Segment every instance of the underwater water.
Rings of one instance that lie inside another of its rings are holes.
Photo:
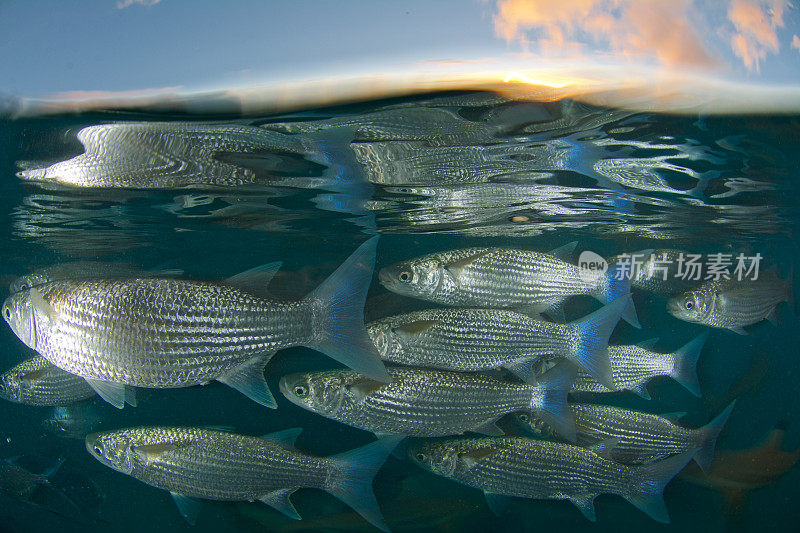
[[[738,255],[761,258],[760,271],[788,280],[798,262],[800,116],[673,115],[594,107],[576,101],[516,102],[493,94],[458,92],[365,102],[274,116],[204,116],[155,112],[64,115],[0,120],[2,282],[6,286],[21,276],[52,265],[80,262],[61,277],[102,278],[115,267],[123,278],[166,271],[183,280],[220,281],[267,262],[283,261],[268,290],[279,299],[298,300],[316,288],[371,236],[380,235],[364,316],[366,321],[439,306],[390,291],[379,282],[377,270],[425,254],[469,247],[503,247],[548,252],[577,240],[577,253],[591,251],[603,258],[657,248],[727,256],[732,276]],[[790,304],[777,305],[775,320],[746,325],[746,335],[678,319],[667,311],[668,296],[635,288],[632,292],[641,330],[621,320],[611,335],[611,345],[630,345],[657,338],[656,352],[672,352],[703,332],[710,332],[697,366],[702,398],[663,376],[649,382],[650,401],[630,392],[574,396],[570,399],[656,413],[686,412],[681,423],[693,428],[705,425],[736,399],[735,407],[717,442],[719,476],[706,478],[687,467],[663,492],[672,524],[660,524],[617,495],[600,495],[595,502],[597,521],[592,524],[569,501],[513,499],[506,515],[493,514],[480,491],[422,469],[400,453],[389,457],[373,483],[377,501],[391,531],[662,531],[793,530],[800,519],[800,470],[777,449],[761,445],[775,429],[786,430],[779,448],[790,453],[800,446],[798,316]],[[82,439],[88,433],[140,426],[212,426],[252,436],[298,427],[303,428],[295,447],[316,457],[337,454],[372,442],[374,435],[298,407],[278,391],[282,375],[341,368],[342,364],[311,348],[291,347],[280,351],[266,364],[265,375],[278,407],[270,410],[221,383],[171,389],[137,388],[138,406],[119,410],[95,396],[59,409],[0,401],[0,460],[19,456],[18,465],[39,474],[64,461],[50,481],[21,496],[0,481],[0,531],[256,531],[378,531],[348,506],[322,490],[300,490],[291,497],[303,521],[294,520],[259,502],[204,502],[194,527],[184,522],[168,493],[103,465],[88,453]],[[35,355],[5,324],[0,330],[3,371]],[[586,295],[567,299],[563,319],[576,320],[602,305]],[[759,449],[746,469],[727,451]],[[509,415],[497,424],[509,434],[522,434]]]

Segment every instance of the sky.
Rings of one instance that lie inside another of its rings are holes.
[[[624,69],[628,65],[697,72],[743,83],[800,85],[800,12],[795,0],[293,0],[289,1],[134,0],[0,0],[0,19],[4,24],[0,47],[0,93],[29,97],[82,98],[114,93],[134,96],[152,91],[199,91],[286,81],[388,72],[438,71],[463,73],[473,70],[535,71],[554,62],[591,65],[608,62]]]

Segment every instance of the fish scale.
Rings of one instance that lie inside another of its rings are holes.
[[[668,375],[672,372],[674,365],[674,358],[672,354],[659,354],[635,345],[627,345],[623,346],[609,346],[608,351],[611,364],[614,385],[619,389],[636,390],[652,377],[662,375]],[[594,392],[599,393],[612,391],[600,383],[583,370],[579,368],[572,387],[574,392]]]
[[[116,438],[133,446],[176,444],[178,449],[162,454],[149,464],[134,462],[131,475],[149,484],[184,495],[217,500],[256,500],[275,490],[304,487],[325,489],[332,463],[324,458],[315,458],[287,448],[275,442],[263,439],[198,428],[135,428],[116,432]]]
[[[187,281],[149,278],[145,279],[94,281],[58,281],[40,286],[39,290],[57,314],[52,327],[40,332],[36,339],[36,349],[60,368],[85,377],[144,387],[181,387],[207,382],[250,359],[258,352],[269,352],[308,341],[312,335],[308,319],[312,305],[304,302],[280,303],[258,298],[232,287]]]
[[[140,427],[88,435],[85,441],[86,449],[102,464],[154,486],[171,492],[182,515],[194,526],[199,507],[188,498],[198,498],[225,501],[260,501],[295,519],[301,519],[289,498],[298,488],[313,488],[325,490],[350,506],[372,524],[383,531],[389,532],[372,491],[374,477],[398,442],[398,438],[380,439],[357,449],[328,457],[314,457],[296,450],[293,444],[301,429],[291,429],[258,437],[253,437],[194,427]]]
[[[792,280],[783,280],[773,274],[759,275],[757,280],[745,279],[741,281],[734,279],[724,279],[707,281],[695,290],[685,292],[674,297],[668,303],[668,309],[676,318],[720,328],[726,328],[743,333],[742,327],[756,323],[766,318],[774,317],[776,306],[782,302],[792,300]],[[688,302],[693,307],[687,307]]]
[[[29,405],[52,406],[62,406],[91,397],[96,394],[83,378],[69,373],[53,365],[40,354],[17,365],[0,376],[0,397],[13,401]]]
[[[566,262],[551,254],[528,250],[497,248],[467,248],[431,254],[395,264],[380,271],[380,280],[388,289],[398,293],[446,305],[455,306],[522,309],[528,312],[541,312],[573,295],[589,295],[608,302],[628,292],[626,280],[614,283],[604,275],[581,271],[576,265]],[[609,298],[607,293],[613,286],[619,285],[621,293]]]
[[[483,375],[413,368],[393,367],[388,370],[392,380],[389,384],[381,384],[347,371],[333,371],[285,376],[280,381],[281,390],[288,399],[300,406],[342,423],[379,434],[394,434],[423,437],[453,435],[469,431],[481,431],[505,414],[518,410],[542,409],[549,408],[548,387],[503,381]],[[560,401],[565,402],[567,383],[559,383],[555,388],[560,391]],[[308,394],[298,396],[295,391],[301,386]]]
[[[648,467],[637,467],[620,464],[608,459],[589,449],[553,442],[515,437],[495,438],[467,438],[428,442],[411,446],[407,452],[415,462],[437,474],[484,491],[489,499],[490,506],[501,505],[496,496],[512,496],[539,499],[570,500],[577,505],[587,518],[595,519],[593,499],[600,494],[617,494],[627,499],[658,521],[668,522],[669,518],[661,496],[663,488],[685,465],[690,458],[689,454],[683,454]]]
[[[712,459],[717,439],[733,409],[733,403],[707,425],[696,429],[687,428],[677,424],[667,417],[610,406],[576,403],[569,405],[577,424],[576,443],[583,446],[592,446],[604,442],[611,442],[607,455],[616,462],[632,465],[648,465],[672,455],[690,452],[704,471],[709,465]],[[533,417],[517,415],[517,418],[526,430],[530,429],[536,434],[558,435],[558,431],[548,427],[546,422],[537,420],[535,413]]]
[[[554,355],[565,357],[571,356],[574,339],[578,334],[572,326],[537,320],[523,314],[507,310],[477,309],[431,309],[386,318],[367,324],[367,331],[379,349],[379,353],[384,360],[406,365],[417,365],[461,371],[484,370],[522,359],[548,357]],[[404,326],[412,327],[416,324],[422,324],[424,328],[430,321],[434,323],[421,331],[405,334],[401,332]]]
[[[536,441],[520,438],[487,438],[483,439],[465,439],[452,445],[452,451],[490,446],[498,452],[478,462],[471,469],[458,464],[452,477],[463,483],[491,493],[532,498],[568,498],[573,495],[610,493],[623,494],[627,492],[626,480],[630,477],[629,468],[598,456],[593,451],[579,447],[544,441]]]

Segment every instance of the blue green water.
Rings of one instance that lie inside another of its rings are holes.
[[[300,111],[291,115],[230,117],[152,113],[115,113],[0,120],[2,283],[37,268],[77,260],[129,263],[145,269],[180,269],[188,279],[219,280],[269,261],[284,261],[271,289],[281,296],[302,296],[321,282],[370,234],[380,234],[376,268],[425,253],[469,246],[507,246],[547,251],[572,241],[603,256],[654,248],[678,248],[700,253],[760,254],[785,277],[798,262],[800,116],[676,116],[597,108],[575,102],[515,103],[485,95],[447,94]],[[389,525],[394,531],[654,531],[793,530],[800,519],[800,474],[795,467],[768,486],[752,491],[736,514],[726,509],[722,494],[677,478],[664,493],[673,524],[659,525],[618,496],[600,496],[596,502],[598,521],[590,524],[569,502],[517,500],[506,517],[491,514],[480,492],[422,471],[409,462],[392,456],[375,479],[375,493]],[[296,522],[262,504],[206,502],[194,528],[183,522],[168,494],[103,466],[86,453],[82,440],[61,438],[41,426],[52,410],[1,402],[0,407],[0,457],[35,456],[43,465],[66,459],[57,481],[70,496],[69,477],[90,479],[103,501],[82,504],[85,513],[78,517],[51,512],[39,501],[21,501],[0,495],[0,531],[340,531],[375,530],[337,499],[319,491],[301,490],[292,498],[304,521]],[[167,121],[174,123],[238,123],[309,139],[315,153],[303,155],[278,148],[250,157],[214,147],[214,138],[191,138],[215,153],[212,160],[252,169],[259,181],[246,187],[197,185],[165,188],[82,187],[20,179],[19,170],[44,168],[82,153],[76,133],[97,124]],[[737,397],[737,406],[717,444],[719,449],[753,448],[774,426],[787,426],[785,450],[794,450],[800,440],[798,321],[792,309],[783,303],[778,326],[763,322],[748,328],[749,336],[714,329],[697,367],[704,396],[699,400],[666,378],[651,383],[651,402],[622,392],[598,400],[655,413],[685,411],[688,426],[703,425]],[[316,455],[334,454],[370,442],[372,435],[304,411],[277,394],[278,410],[265,409],[230,388],[217,383],[188,389],[139,391],[139,406],[118,411],[98,398],[86,401],[98,421],[92,430],[144,425],[229,426],[239,433],[257,435],[292,427],[303,427],[297,448]],[[644,292],[633,293],[643,329],[619,323],[611,343],[624,345],[658,337],[661,351],[672,351],[708,328],[678,320],[666,313],[665,298]],[[276,394],[278,379],[289,372],[334,368],[338,363],[311,349],[293,348],[279,352],[267,365],[267,381]],[[430,306],[389,292],[374,279],[364,312],[367,320]],[[33,355],[4,324],[0,331],[2,368],[7,368]],[[593,302],[576,298],[566,309],[568,316],[579,316],[592,309]],[[297,132],[297,125],[311,124],[316,133]]]

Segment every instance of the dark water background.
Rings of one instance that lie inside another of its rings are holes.
[[[3,284],[35,268],[76,260],[123,262],[146,268],[177,268],[193,279],[219,280],[268,261],[285,262],[271,288],[280,295],[302,295],[322,281],[371,233],[380,233],[377,268],[418,254],[467,246],[505,246],[549,250],[571,241],[605,256],[651,248],[678,248],[700,253],[760,253],[785,276],[798,261],[800,116],[676,116],[594,108],[576,102],[512,103],[489,95],[447,94],[312,110],[281,117],[234,117],[117,113],[0,120],[0,211],[5,215],[0,231]],[[123,121],[233,122],[292,132],[291,125],[311,120],[349,130],[356,161],[348,155],[333,182],[316,180],[341,160],[326,166],[319,160],[282,152],[244,163],[263,171],[262,183],[245,188],[217,187],[164,188],[151,190],[82,188],[22,181],[14,173],[74,157],[83,150],[74,134],[85,126]],[[479,492],[424,472],[405,460],[390,458],[376,479],[374,491],[393,531],[652,531],[795,530],[800,522],[800,467],[791,470],[775,484],[752,492],[737,516],[727,514],[721,494],[676,478],[664,493],[673,524],[660,525],[617,496],[600,496],[596,502],[598,522],[592,525],[568,502],[516,500],[510,516],[492,516]],[[86,507],[98,517],[76,522],[0,495],[0,531],[344,531],[373,529],[337,499],[319,491],[301,490],[292,497],[304,521],[296,523],[261,503],[206,503],[194,528],[182,521],[168,493],[106,468],[87,454],[82,441],[56,437],[40,425],[52,410],[3,402],[0,406],[0,457],[34,456],[43,464],[66,458],[62,478],[80,474],[92,480],[105,497],[103,503]],[[784,303],[778,327],[765,322],[752,327],[748,336],[713,329],[698,366],[704,398],[698,400],[669,379],[650,382],[651,402],[624,393],[605,397],[600,401],[657,413],[687,410],[688,425],[704,425],[736,395],[739,401],[717,445],[722,449],[752,448],[778,423],[789,427],[784,449],[796,449],[800,440],[798,320]],[[101,420],[100,430],[139,425],[224,425],[254,435],[300,426],[299,449],[323,456],[368,443],[373,436],[299,409],[278,394],[277,380],[286,373],[337,367],[330,358],[306,348],[281,350],[267,365],[267,379],[280,408],[270,411],[220,383],[181,390],[138,390],[139,407],[118,411],[96,398],[88,401]],[[674,350],[707,328],[670,317],[662,297],[638,291],[634,296],[643,330],[620,323],[611,339],[615,345],[659,337],[659,352]],[[365,313],[371,319],[428,306],[390,293],[374,281]],[[33,355],[5,325],[0,329],[1,365],[5,369]],[[455,121],[442,126],[404,111],[445,110]],[[594,303],[577,299],[566,308],[569,316],[583,315]],[[375,116],[389,109],[404,127],[388,126]]]

